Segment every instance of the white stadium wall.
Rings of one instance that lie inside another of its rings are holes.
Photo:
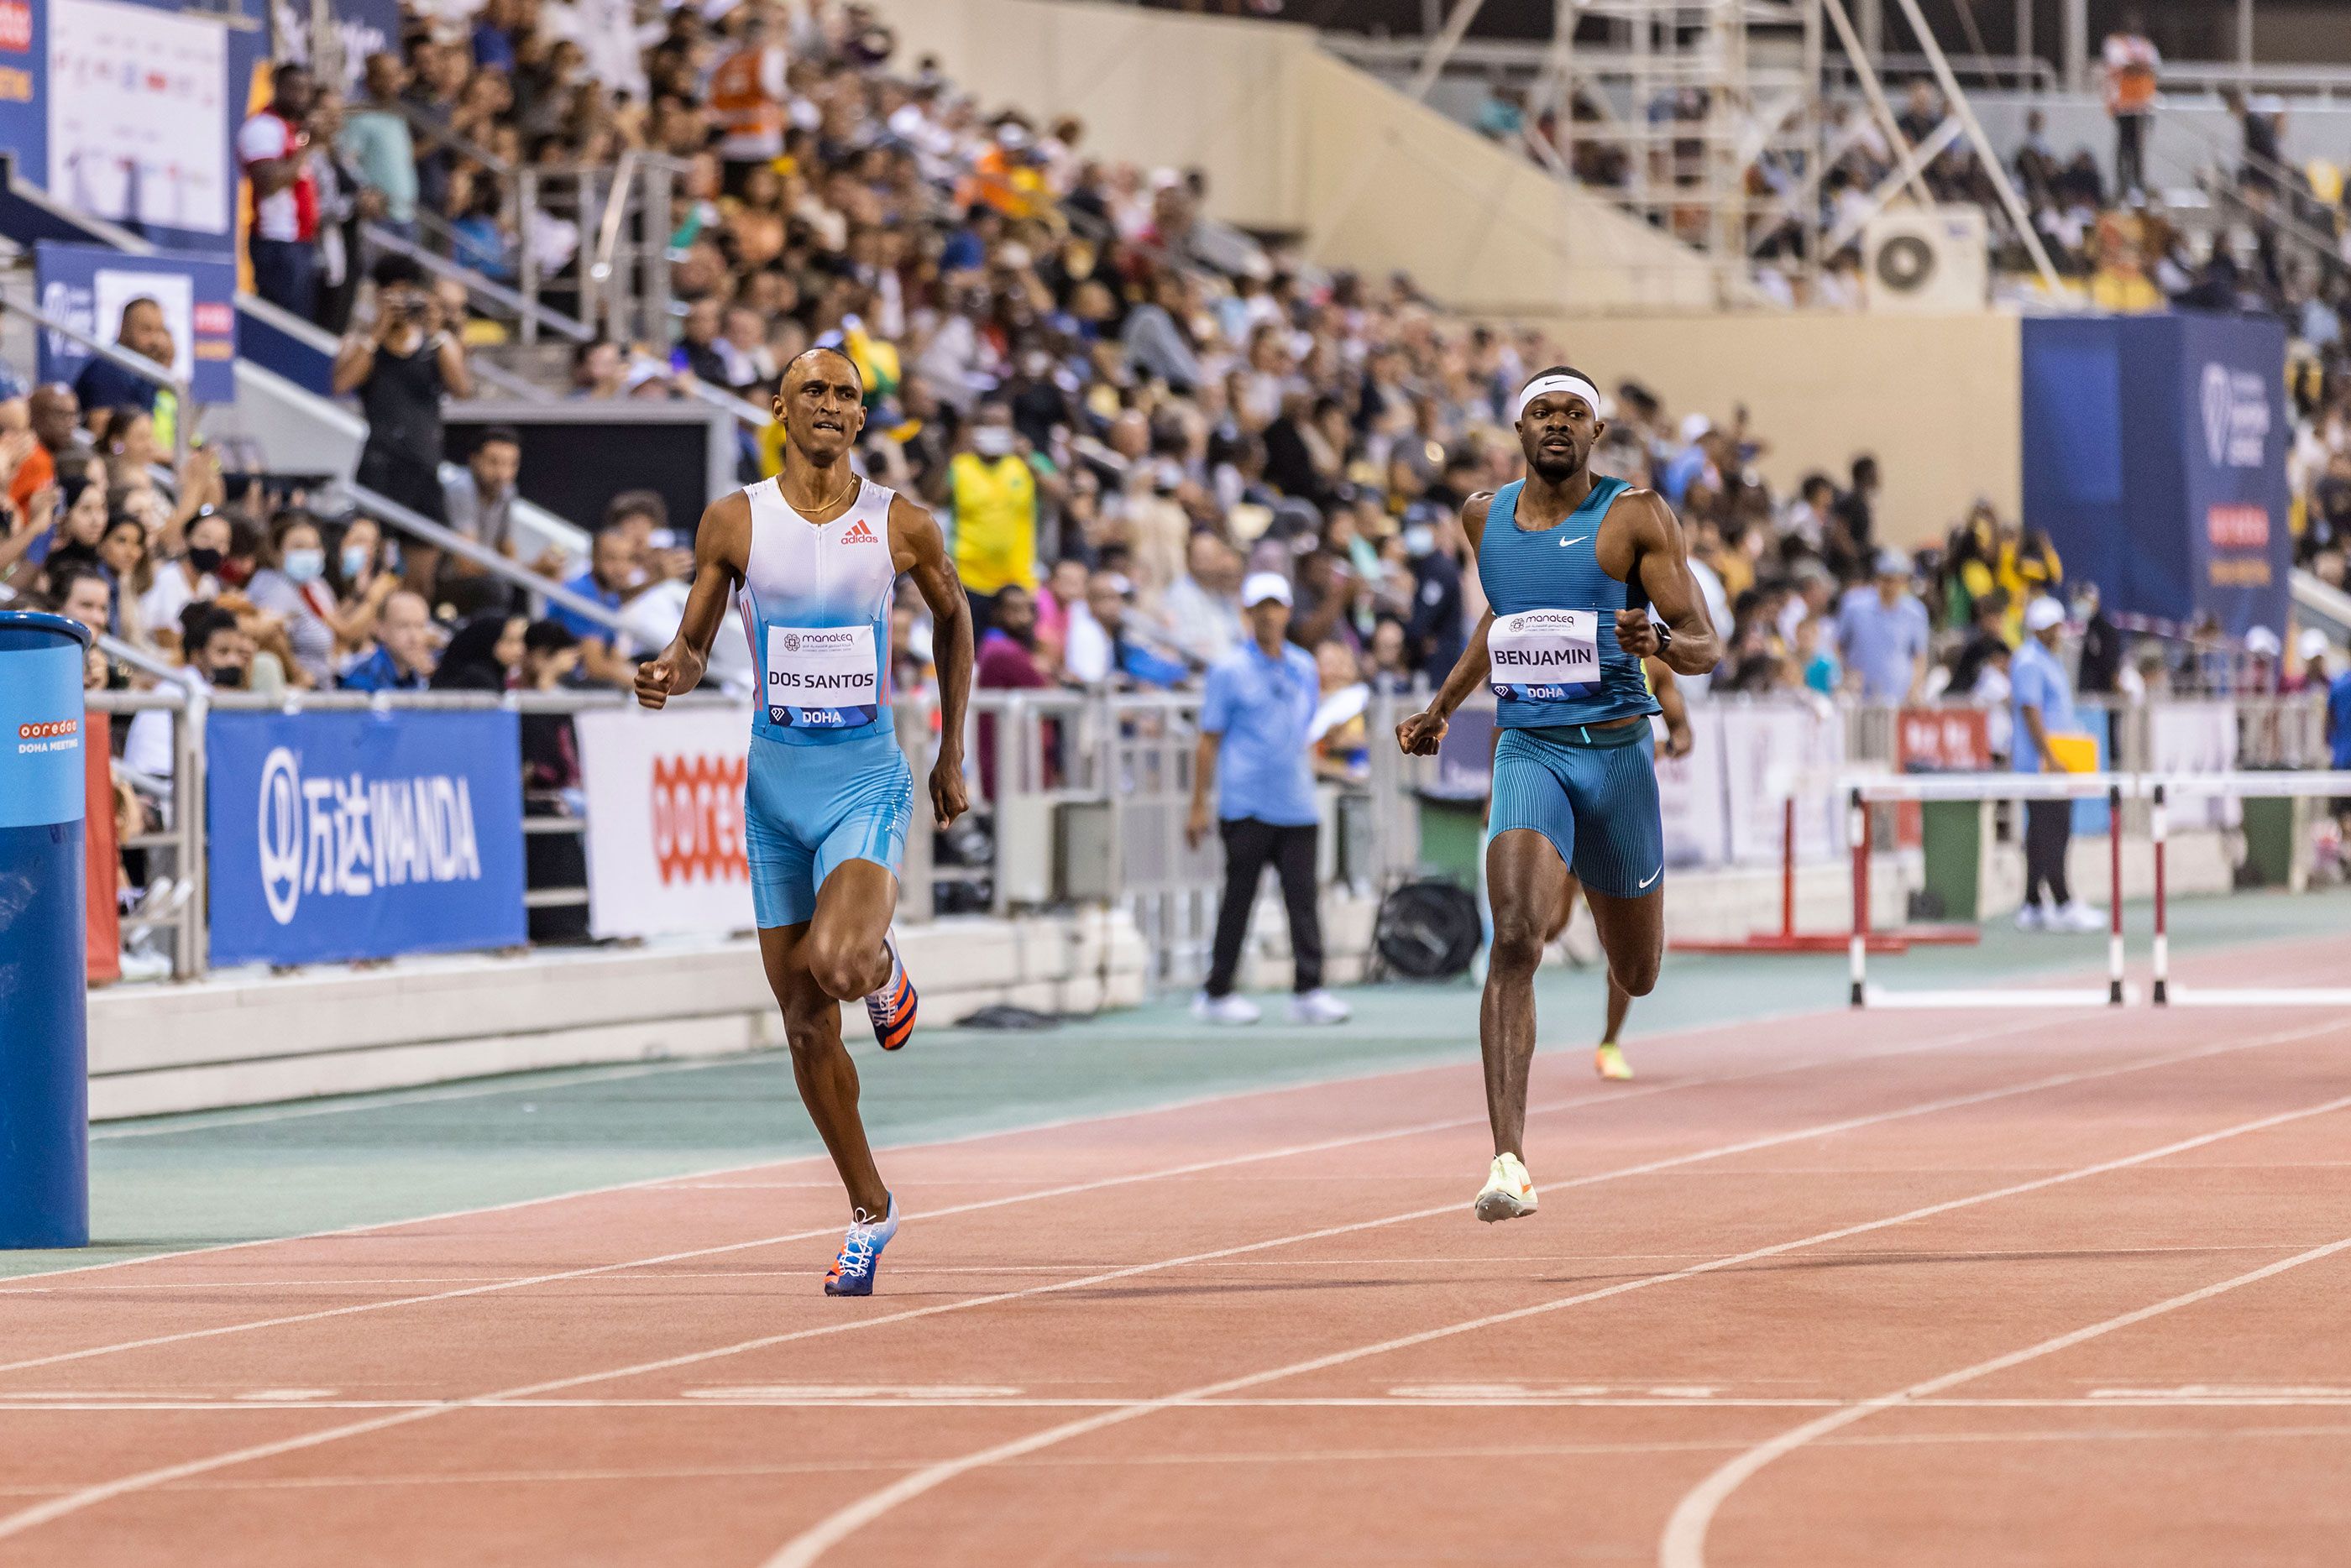
[[[1770,449],[1759,464],[1776,486],[1792,487],[1807,470],[1822,469],[1842,483],[1849,458],[1865,451],[1878,455],[1884,482],[1877,526],[1886,543],[1924,545],[1948,530],[1978,495],[1989,498],[2005,517],[2017,516],[2022,504],[2021,341],[2018,317],[1998,314],[1917,316],[1757,311],[1623,316],[1554,313],[1529,319],[1562,344],[1567,358],[1608,387],[1636,379],[1664,399],[1675,418],[1697,410],[1721,421],[1743,402]]]
[[[1560,185],[1531,164],[1319,49],[1311,28],[1259,22],[1194,17],[1077,0],[877,0],[876,7],[898,30],[904,57],[930,51],[989,109],[1014,105],[1034,117],[1074,116],[1084,121],[1088,149],[1149,166],[1201,167],[1210,182],[1209,215],[1241,227],[1304,234],[1316,261],[1376,276],[1404,269],[1431,296],[1465,311],[1516,317],[1574,301],[1582,309],[1712,306],[1713,280],[1689,250],[1600,201]]]

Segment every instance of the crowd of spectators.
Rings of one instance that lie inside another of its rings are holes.
[[[1203,219],[1203,176],[1094,157],[1082,124],[985,109],[853,4],[751,0],[716,16],[682,6],[639,41],[582,36],[569,5],[490,0],[412,14],[399,49],[366,62],[364,103],[350,111],[290,67],[238,141],[260,204],[252,255],[262,289],[334,325],[336,286],[369,278],[334,375],[370,416],[364,483],[544,574],[627,623],[622,631],[560,605],[516,628],[519,599],[472,562],[392,538],[367,515],[324,517],[260,481],[230,484],[202,449],[159,479],[154,398],[89,405],[60,386],[0,407],[0,460],[18,521],[0,545],[0,573],[214,681],[368,691],[569,682],[621,687],[674,625],[691,537],[649,492],[616,495],[584,564],[523,558],[512,515],[521,444],[493,429],[444,483],[440,399],[467,390],[462,299],[433,288],[407,254],[328,243],[321,191],[404,236],[451,229],[485,272],[511,265],[517,216],[465,145],[553,167],[637,148],[678,161],[684,194],[671,244],[680,315],[674,341],[582,344],[573,371],[580,398],[667,398],[697,382],[764,404],[783,366],[810,344],[841,347],[867,386],[864,471],[940,510],[976,610],[982,688],[1188,688],[1242,639],[1241,582],[1270,570],[1294,585],[1290,638],[1313,655],[1330,708],[1327,768],[1360,766],[1362,693],[1442,680],[1484,605],[1457,520],[1461,502],[1517,472],[1509,400],[1530,370],[1569,356],[1540,337],[1454,319],[1403,278],[1327,274]],[[2080,620],[2091,601],[2045,540],[1981,505],[1932,551],[1893,550],[1874,460],[1775,491],[1743,410],[1675,410],[1630,379],[1613,387],[1595,469],[1656,487],[1679,512],[1728,658],[1690,692],[1858,694],[1877,701],[1993,695],[2032,597],[2071,593]],[[2351,521],[2351,407],[2314,406],[2297,456],[2314,552]],[[909,689],[927,679],[928,627],[911,595],[893,618],[893,679]],[[160,313],[132,306],[120,327],[124,344],[167,358]],[[1867,135],[1847,145],[1834,192],[1873,182]],[[1960,192],[1980,178],[1954,150],[1929,174]],[[577,261],[551,230],[533,242],[551,275]],[[249,656],[207,657],[224,614]],[[773,431],[744,452],[747,475],[775,467]],[[1906,110],[1923,135],[1941,108],[1915,92]],[[2116,636],[2113,682],[2142,679]],[[2064,168],[2032,188],[2068,191]]]

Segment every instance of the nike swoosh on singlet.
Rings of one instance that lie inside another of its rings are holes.
[[[1572,538],[1563,538],[1561,542],[1561,547],[1564,548],[1591,536],[1588,535],[1579,535]]]

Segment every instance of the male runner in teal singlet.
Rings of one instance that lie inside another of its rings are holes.
[[[864,421],[860,373],[842,353],[822,348],[805,351],[786,369],[773,409],[785,432],[781,473],[718,500],[705,511],[695,540],[696,571],[676,639],[636,675],[637,699],[653,710],[698,683],[733,596],[764,688],[750,738],[744,823],[763,965],[782,1012],[799,1090],[846,1185],[853,1220],[824,1286],[828,1295],[870,1295],[881,1251],[897,1230],[898,1211],[878,1172],[858,1110],[859,1078],[840,1033],[840,1002],[862,998],[882,1049],[903,1047],[915,1026],[917,999],[890,932],[900,861],[912,809],[912,774],[895,737],[887,667],[890,607],[898,574],[908,574],[931,610],[940,695],[941,748],[928,784],[933,817],[942,830],[967,808],[961,741],[974,658],[968,605],[937,525],[926,510],[856,474],[848,461]]]
[[[1453,711],[1489,677],[1498,700],[1496,752],[1486,863],[1494,929],[1480,1014],[1480,1040],[1495,1156],[1473,1211],[1489,1222],[1534,1212],[1538,1198],[1523,1161],[1527,1083],[1535,1038],[1532,978],[1572,872],[1583,887],[1613,982],[1631,998],[1653,988],[1663,951],[1663,841],[1649,716],[1659,709],[1643,680],[1642,659],[1652,654],[1682,675],[1712,670],[1720,649],[1692,575],[1679,523],[1658,495],[1589,472],[1586,459],[1604,429],[1595,386],[1577,370],[1557,366],[1536,375],[1519,394],[1517,427],[1530,477],[1468,499],[1460,514],[1490,606],[1429,708],[1397,726],[1398,742],[1408,754],[1435,755]]]

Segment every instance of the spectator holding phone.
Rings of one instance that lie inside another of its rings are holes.
[[[409,256],[394,254],[379,257],[371,272],[377,289],[372,329],[345,336],[334,361],[331,382],[337,395],[356,394],[369,428],[356,474],[358,483],[436,524],[446,521],[446,507],[438,472],[444,447],[442,398],[471,396],[472,384],[461,345],[444,322],[441,306],[425,285],[422,267]],[[419,552],[410,560],[410,587],[429,594],[439,554]]]

